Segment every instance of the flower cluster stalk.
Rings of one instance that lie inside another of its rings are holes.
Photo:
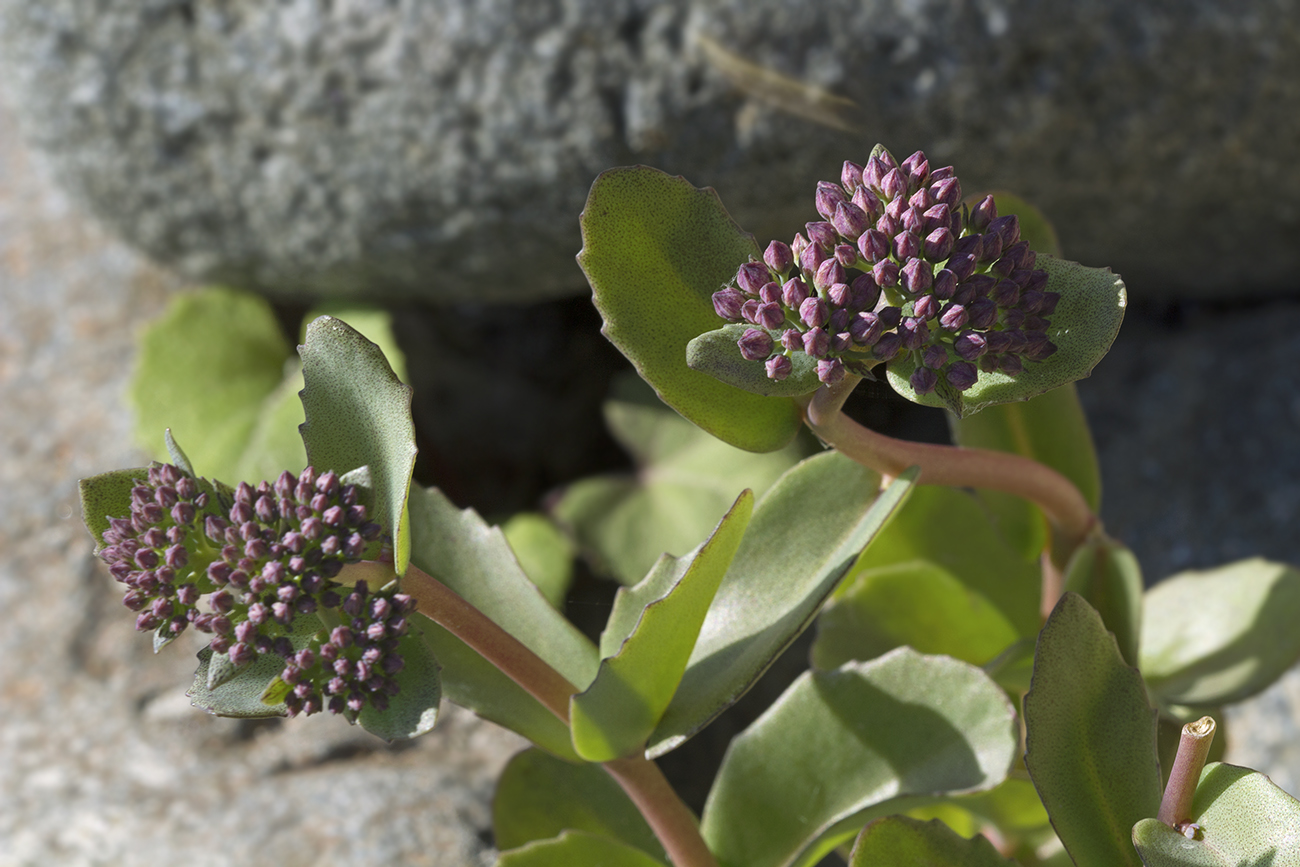
[[[570,698],[580,690],[521,642],[440,581],[412,565],[402,579],[402,590],[416,600],[416,609],[460,639],[499,669],[568,726]],[[716,867],[717,863],[700,834],[697,819],[673,789],[656,764],[639,754],[602,764],[604,769],[624,790],[647,821],[675,867]],[[366,569],[387,564],[358,564]]]
[[[1205,716],[1196,721],[1183,726],[1178,748],[1157,816],[1160,821],[1176,829],[1188,823],[1195,792],[1212,744],[1216,726],[1212,717]]]

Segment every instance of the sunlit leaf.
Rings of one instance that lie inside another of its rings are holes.
[[[837,845],[852,837],[865,822],[947,794],[992,788],[1004,778],[1019,746],[1014,711],[1001,690],[978,669],[946,657],[924,656],[904,647],[872,661],[848,664],[834,671],[805,673],[752,725],[732,742],[706,804],[700,830],[722,864],[748,867],[809,866]]]
[[[416,737],[431,731],[437,721],[441,695],[441,688],[438,663],[428,645],[418,633],[419,625],[411,625],[412,632],[401,638],[397,651],[404,663],[403,668],[393,677],[400,689],[395,696],[390,697],[388,707],[382,712],[369,703],[358,715],[357,722],[370,733],[391,742]]]
[[[864,828],[855,844],[850,862],[850,867],[954,867],[1011,867],[1016,863],[1001,856],[989,841],[982,836],[964,839],[938,820],[923,822],[900,815],[874,821]]]
[[[523,512],[513,516],[500,527],[526,574],[554,607],[561,610],[573,577],[573,545],[547,517],[539,513]]]
[[[208,646],[198,652],[199,664],[193,684],[187,694],[195,706],[218,716],[240,718],[259,718],[288,715],[282,701],[264,702],[264,696],[272,683],[278,681],[286,662],[275,653],[261,653],[243,668],[231,671],[219,678],[210,678],[209,666],[230,664],[225,654],[216,657]],[[324,631],[324,625],[317,616],[298,614],[294,619],[290,630],[286,633],[295,652],[306,647]],[[218,685],[210,686],[210,680],[220,680]]]
[[[753,451],[771,451],[789,443],[802,423],[796,404],[787,397],[761,397],[725,384],[686,365],[686,346],[692,339],[723,324],[712,308],[711,294],[734,277],[739,266],[760,253],[752,237],[734,224],[712,189],[697,189],[686,181],[647,167],[614,168],[596,178],[581,217],[583,247],[577,258],[592,287],[595,304],[604,319],[603,333],[622,351],[667,404],[704,429],[734,446]]]
[[[754,394],[766,396],[795,396],[812,394],[823,385],[817,375],[817,359],[800,351],[790,356],[792,368],[786,379],[774,380],[768,377],[764,363],[746,359],[741,354],[738,342],[753,325],[745,324],[730,324],[702,334],[689,342],[686,353],[687,363],[691,369],[705,373],[727,384]],[[783,329],[768,332],[778,346]]]

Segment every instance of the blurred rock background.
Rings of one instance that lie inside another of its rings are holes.
[[[717,187],[739,221],[762,238],[790,235],[809,215],[813,182],[881,138],[901,154],[922,146],[938,162],[955,161],[967,186],[1009,188],[1040,204],[1057,225],[1067,257],[1121,272],[1135,302],[1114,351],[1079,388],[1098,435],[1107,528],[1135,548],[1149,579],[1256,554],[1300,564],[1293,526],[1300,507],[1300,393],[1288,375],[1300,346],[1295,332],[1300,119],[1300,12],[1292,2],[1001,2],[744,3],[296,2],[275,4],[158,0],[106,3],[0,1],[0,312],[0,600],[7,615],[0,650],[0,866],[46,864],[491,864],[488,805],[493,778],[519,739],[449,709],[444,728],[399,751],[330,719],[256,724],[210,718],[187,707],[193,658],[181,648],[155,658],[122,613],[77,516],[76,479],[139,461],[123,396],[137,327],[193,280],[219,279],[268,292],[292,308],[324,293],[401,299],[409,338],[438,343],[450,378],[417,383],[418,398],[463,431],[481,410],[498,431],[523,408],[538,421],[480,453],[461,452],[469,436],[439,431],[422,444],[459,502],[472,502],[477,471],[519,503],[581,467],[568,458],[529,470],[570,425],[586,427],[618,357],[582,347],[595,328],[580,297],[502,312],[485,301],[534,302],[582,294],[576,217],[595,173],[614,165],[643,161]],[[1231,711],[1229,760],[1261,768],[1300,795],[1300,676]],[[508,328],[516,364],[465,386],[471,344],[440,340],[447,319],[425,303],[453,301],[478,335]],[[526,375],[537,358],[590,377]],[[596,432],[572,451],[611,458]]]

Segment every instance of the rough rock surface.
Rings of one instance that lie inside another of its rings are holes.
[[[76,479],[107,469],[141,464],[144,458],[134,450],[123,391],[132,360],[134,327],[159,312],[175,282],[86,222],[16,142],[9,114],[0,111],[0,443],[0,668],[0,867],[187,864],[195,867],[398,864],[479,867],[492,863],[488,801],[497,772],[521,740],[448,707],[440,729],[401,750],[330,717],[284,723],[223,720],[195,711],[183,695],[192,680],[195,646],[173,647],[155,658],[147,638],[135,633],[116,586],[91,555],[92,544],[80,521]]]
[[[809,217],[812,185],[880,139],[902,154],[921,146],[939,163],[954,162],[969,190],[1005,187],[1036,201],[1058,225],[1070,258],[1122,272],[1136,296],[1294,290],[1300,173],[1292,147],[1300,135],[1300,23],[1293,0],[1196,0],[1187,3],[1092,0],[1065,5],[1016,0],[838,0],[813,5],[797,0],[551,0],[358,0],[231,3],[224,0],[139,0],[107,2],[0,0],[0,54],[31,140],[51,156],[62,181],[118,234],[187,275],[273,291],[493,300],[533,300],[586,289],[572,258],[580,245],[576,220],[591,181],[604,168],[636,161],[716,187],[740,223],[762,238],[787,237]]]

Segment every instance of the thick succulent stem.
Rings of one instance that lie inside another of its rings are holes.
[[[1161,822],[1176,828],[1188,822],[1195,792],[1213,741],[1216,726],[1212,717],[1207,716],[1183,726],[1179,744],[1169,779],[1164,792],[1157,817]]]
[[[417,601],[417,610],[450,632],[493,664],[567,725],[570,698],[580,690],[517,639],[441,582],[412,565],[402,579],[401,588]],[[656,764],[639,755],[604,763],[604,769],[617,781],[640,811],[664,847],[674,867],[716,867],[716,862],[700,834],[697,820],[673,789]],[[384,566],[391,576],[391,564],[367,564],[349,568],[360,569]]]
[[[1057,471],[1034,460],[1006,452],[903,441],[876,433],[847,417],[839,410],[861,377],[848,375],[835,386],[823,387],[804,400],[805,421],[821,439],[854,460],[891,478],[912,466],[920,467],[919,483],[995,490],[1018,495],[1038,505],[1052,524],[1059,543],[1053,547],[1052,560],[1062,568],[1071,553],[1099,523],[1079,489]]]

